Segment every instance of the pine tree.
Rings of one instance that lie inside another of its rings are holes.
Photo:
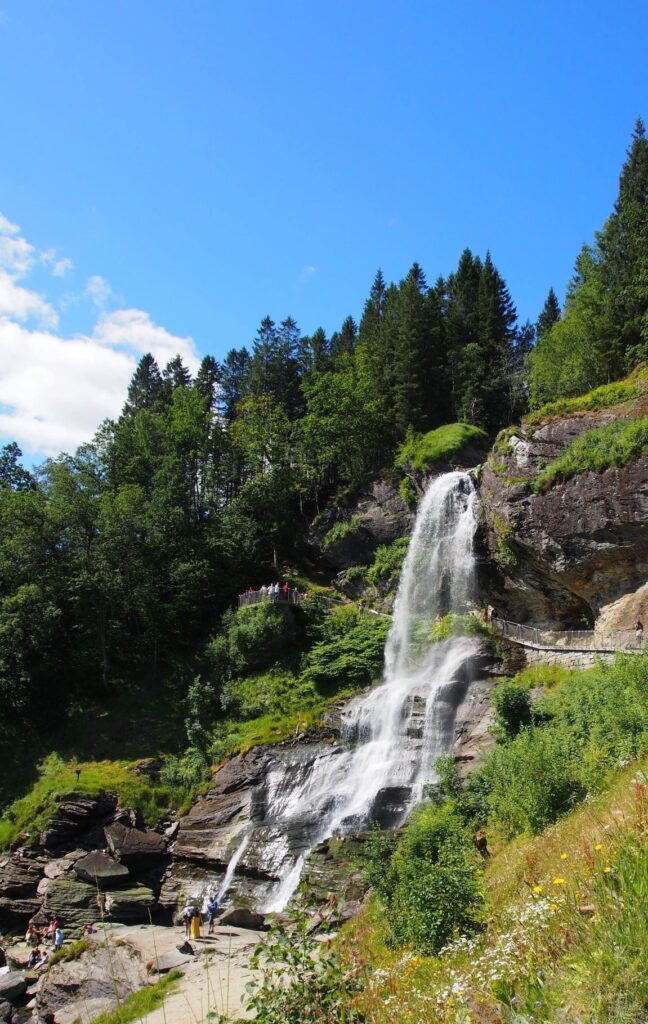
[[[426,425],[425,418],[426,398],[425,389],[427,344],[428,338],[428,306],[426,302],[427,284],[421,267],[415,262],[399,288],[399,314],[394,356],[394,385],[393,398],[395,426],[399,437],[404,437],[409,426],[421,432]]]
[[[358,330],[353,317],[349,316],[344,321],[339,332],[334,332],[331,337],[330,348],[331,356],[334,362],[345,355],[353,353],[355,349],[358,334]]]
[[[171,390],[174,390],[179,387],[189,387],[191,383],[191,375],[189,370],[184,365],[181,357],[178,353],[173,359],[168,362],[163,372],[163,379],[169,383]]]
[[[200,396],[205,399],[210,410],[215,407],[217,394],[217,390],[221,377],[221,370],[217,361],[213,356],[209,355],[203,358],[195,380],[195,387]]]
[[[462,254],[456,271],[448,277],[446,284],[445,318],[446,332],[446,364],[448,369],[451,404],[451,419],[460,419],[465,413],[463,397],[471,372],[472,346],[477,345],[478,333],[478,299],[481,264],[479,257],[474,258],[470,249],[466,249]]]
[[[248,395],[250,391],[250,368],[251,358],[247,348],[230,349],[223,363],[220,396],[220,413],[229,424],[236,420],[238,406]]]
[[[602,281],[608,297],[609,316],[618,336],[624,363],[614,369],[618,373],[631,368],[637,361],[648,357],[648,141],[643,121],[638,118],[620,177],[618,195],[613,212],[597,239]]]
[[[545,303],[536,323],[535,331],[538,339],[542,338],[561,318],[561,312],[558,300],[552,287],[550,287]]]
[[[123,411],[123,415],[131,415],[143,409],[154,410],[159,408],[164,400],[164,383],[157,362],[151,354],[147,353],[141,359],[134,373],[128,388],[127,399]]]

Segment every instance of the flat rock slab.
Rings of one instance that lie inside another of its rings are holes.
[[[236,927],[245,929],[260,930],[264,928],[265,917],[263,914],[257,913],[246,908],[233,908],[223,914],[219,920],[219,925]]]
[[[129,877],[129,870],[125,865],[118,862],[104,852],[95,851],[82,858],[74,866],[74,872],[79,880],[105,888],[121,884],[127,881]]]

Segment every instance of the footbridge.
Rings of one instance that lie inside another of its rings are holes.
[[[490,623],[495,634],[501,636],[511,642],[532,651],[553,652],[557,654],[608,655],[619,653],[639,654],[644,649],[643,632],[637,633],[634,629],[616,630],[579,630],[557,631],[513,622],[496,616]]]

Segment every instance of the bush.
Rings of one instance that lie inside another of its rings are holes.
[[[531,697],[528,688],[512,681],[503,683],[496,688],[492,696],[492,701],[496,714],[494,725],[494,734],[505,741],[510,741],[524,728],[529,726],[532,721],[532,714]]]
[[[425,807],[415,815],[388,861],[385,855],[390,849],[385,842],[372,838],[367,845],[369,864],[367,876],[386,908],[385,920],[388,936],[393,943],[410,946],[426,954],[436,954],[457,932],[468,934],[478,929],[482,918],[484,902],[474,846],[451,801],[440,807]]]
[[[482,429],[466,423],[455,423],[442,426],[425,434],[416,434],[411,431],[397,453],[396,465],[401,466],[408,465],[417,470],[424,472],[436,462],[450,462],[461,450],[469,445],[485,450],[488,445],[488,436]]]
[[[556,484],[588,471],[600,472],[612,466],[624,466],[636,460],[648,451],[648,416],[639,419],[615,421],[585,432],[575,439],[565,450],[562,455],[537,476],[531,485],[535,493],[547,491]]]
[[[399,579],[402,567],[409,544],[409,537],[402,537],[387,545],[380,545],[376,551],[373,564],[368,569],[366,575],[368,581],[375,586],[386,583],[391,585]]]
[[[235,611],[230,610],[223,616],[221,632],[207,645],[206,656],[218,678],[224,680],[269,667],[278,659],[295,638],[295,624],[292,612],[269,602],[251,607],[242,607]]]
[[[350,519],[336,523],[324,536],[322,542],[322,548],[325,550],[329,548],[334,544],[340,541],[356,532],[360,529],[360,521],[358,516],[354,516]]]
[[[354,607],[345,607],[329,616],[320,627],[320,638],[304,658],[303,667],[303,679],[313,684],[319,692],[330,692],[344,688],[356,688],[368,685],[379,675],[384,659],[384,646],[390,624],[389,619],[360,612]]]
[[[522,731],[506,747],[497,747],[492,751],[484,768],[485,775],[490,780],[491,788],[488,799],[489,820],[498,826],[508,838],[523,832],[538,833],[581,800],[587,792],[579,779],[575,766],[576,748],[568,731],[545,726]]]

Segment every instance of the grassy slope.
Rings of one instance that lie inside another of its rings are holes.
[[[508,842],[494,833],[489,836],[491,856],[485,866],[484,881],[490,910],[484,933],[473,940],[459,940],[440,957],[423,957],[403,949],[391,949],[383,944],[382,909],[373,903],[349,928],[350,946],[370,972],[371,983],[359,1002],[369,1024],[436,1022],[447,1024],[532,1024],[557,1024],[566,1020],[588,1024],[640,1024],[648,1007],[648,979],[644,970],[648,957],[648,924],[645,914],[648,896],[647,758],[617,770],[606,789],[585,801],[538,836],[522,835]],[[522,674],[519,681],[555,693],[588,674],[556,671],[555,666],[538,666]]]

